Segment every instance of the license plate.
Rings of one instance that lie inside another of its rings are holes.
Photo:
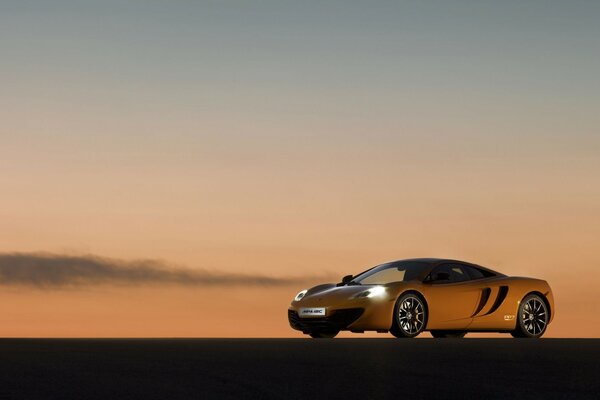
[[[321,317],[326,315],[326,308],[301,308],[299,314],[300,317]]]

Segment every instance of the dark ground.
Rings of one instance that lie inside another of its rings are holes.
[[[64,339],[0,339],[0,399],[7,399],[205,399],[233,399],[254,398],[277,399],[313,399],[462,398],[532,398],[600,399],[600,340],[544,339],[540,340],[514,339],[361,339],[291,339],[121,339],[111,340]]]

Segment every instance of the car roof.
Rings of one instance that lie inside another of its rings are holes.
[[[476,264],[464,261],[454,259],[440,258],[413,258],[409,259],[404,259],[393,261],[394,262],[421,262],[430,264],[435,265],[443,263],[456,263],[468,265],[486,270],[496,275],[500,276],[504,276],[504,274],[486,267]]]
[[[412,258],[408,259],[401,259],[393,261],[391,262],[405,262],[410,261],[417,262],[421,262],[433,264],[436,264],[444,262],[454,262],[475,265],[477,265],[472,263],[464,261],[454,259],[440,258]]]
[[[412,258],[408,259],[401,259],[393,261],[391,262],[422,262],[426,263],[435,264],[442,262],[448,261],[455,262],[462,262],[462,261],[446,259],[442,258]]]

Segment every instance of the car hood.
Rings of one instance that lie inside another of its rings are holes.
[[[362,285],[340,286],[339,287],[334,284],[329,284],[327,285],[322,285],[309,289],[307,293],[301,301],[302,305],[312,306],[320,303],[325,305],[325,303],[329,304],[347,300],[355,295],[368,289],[374,285]]]

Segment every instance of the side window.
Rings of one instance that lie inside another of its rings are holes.
[[[446,283],[450,283],[451,281],[451,275],[448,270],[447,265],[443,265],[437,267],[431,272],[430,277],[431,282],[437,284]]]
[[[481,279],[485,277],[484,273],[480,270],[476,268],[469,266],[463,265],[463,269],[465,269],[472,280],[473,279]]]
[[[469,280],[470,278],[469,276],[462,265],[454,264],[450,266],[452,277],[454,282],[461,282]]]
[[[450,283],[454,283],[466,281],[470,279],[466,272],[461,265],[455,264],[444,264],[439,266],[432,272],[431,277],[433,283],[439,284]]]

